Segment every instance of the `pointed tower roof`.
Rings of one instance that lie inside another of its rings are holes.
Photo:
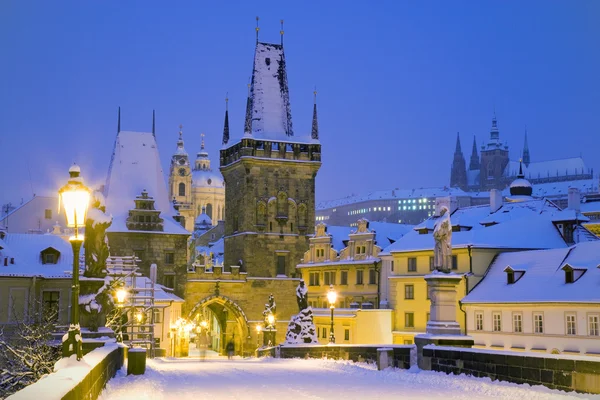
[[[317,96],[317,92],[315,88],[314,95],[314,99],[313,114],[312,125],[311,138],[315,140],[319,139],[318,123],[317,112],[317,102],[316,100]]]
[[[461,154],[462,156],[462,152],[460,140],[460,135],[458,131],[457,133],[457,137],[456,141],[455,154]]]
[[[479,170],[480,168],[480,162],[477,150],[476,138],[474,135],[473,141],[472,152],[470,160],[469,170]]]
[[[490,133],[490,140],[499,140],[499,131],[497,125],[497,120],[495,112],[494,113],[492,120],[492,125]]]
[[[528,167],[531,162],[530,157],[530,153],[528,145],[527,131],[527,127],[525,127],[524,143],[523,154],[523,163]]]
[[[530,182],[524,177],[522,166],[522,160],[520,160],[519,167],[519,173],[514,181],[510,185],[510,192],[511,196],[528,197],[532,196],[532,186]]]
[[[223,131],[222,144],[225,145],[229,142],[229,129],[228,108],[228,98],[227,95],[225,100],[226,104],[226,108],[224,120],[224,126]]]
[[[257,42],[255,52],[249,100],[251,112],[250,128],[249,133],[256,138],[269,139],[289,139],[293,134],[291,111],[283,45]]]

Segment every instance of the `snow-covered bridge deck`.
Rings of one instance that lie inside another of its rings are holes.
[[[174,399],[178,400],[199,399],[328,399],[427,399],[539,399],[600,398],[600,396],[586,395],[556,391],[539,386],[535,387],[502,382],[492,382],[488,379],[446,375],[438,372],[389,369],[385,371],[377,371],[374,366],[361,363],[355,364],[346,361],[283,359],[209,359],[202,361],[195,359],[160,359],[148,360],[148,367],[144,376],[129,376],[122,370],[110,381],[101,396],[101,400],[128,399]]]

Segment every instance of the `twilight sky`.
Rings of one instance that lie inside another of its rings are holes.
[[[165,172],[176,143],[179,124],[183,124],[186,147],[191,156],[199,150],[200,135],[203,131],[214,168],[218,168],[218,151],[221,141],[225,94],[229,92],[231,138],[242,136],[246,90],[253,60],[255,16],[260,16],[260,41],[279,42],[279,19],[285,19],[285,45],[295,133],[310,132],[313,87],[317,85],[323,164],[317,178],[317,201],[380,189],[442,186],[448,184],[456,133],[460,131],[467,164],[474,134],[480,146],[488,136],[494,106],[502,140],[509,143],[511,159],[518,159],[527,125],[532,162],[581,155],[597,175],[600,170],[600,1],[381,1],[273,2],[244,1],[199,2],[119,1],[31,1],[5,0],[0,3],[0,149],[3,167],[0,176],[0,203],[27,201],[33,194],[53,194],[66,181],[69,164],[78,162],[89,185],[104,182],[116,133],[117,107],[122,106],[122,130],[151,131],[152,109],[157,111],[157,137]]]

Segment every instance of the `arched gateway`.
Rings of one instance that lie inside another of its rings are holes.
[[[211,295],[197,302],[188,314],[188,319],[198,321],[207,321],[211,337],[211,349],[225,355],[225,348],[228,342],[234,340],[236,354],[243,354],[249,350],[247,342],[251,335],[249,322],[245,313],[239,305],[228,297],[220,295]]]

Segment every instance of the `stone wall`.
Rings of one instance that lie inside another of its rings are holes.
[[[537,354],[500,351],[492,351],[477,349],[461,349],[450,347],[425,346],[422,356],[431,359],[431,370],[457,374],[463,373],[477,377],[488,377],[494,380],[506,381],[520,384],[525,383],[532,385],[543,385],[550,388],[568,391],[578,391],[592,393],[600,393],[600,359],[595,360],[590,357],[575,357],[545,354]]]
[[[375,363],[377,360],[377,348],[388,348],[393,349],[393,363],[394,367],[405,369],[410,369],[411,350],[415,347],[411,345],[380,345],[376,346],[360,345],[282,345],[276,347],[270,347],[259,349],[257,353],[259,357],[267,356],[276,357],[279,352],[279,358],[331,358],[336,359],[351,360],[355,362],[362,361]]]
[[[128,256],[137,255],[141,258],[140,270],[143,275],[149,277],[151,264],[156,264],[158,274],[157,279],[160,284],[165,284],[165,273],[175,273],[175,293],[179,296],[183,298],[185,289],[185,284],[187,277],[187,264],[188,260],[187,241],[188,236],[153,232],[107,232],[109,243],[111,256]],[[174,252],[174,260],[173,264],[166,264],[165,252]]]

